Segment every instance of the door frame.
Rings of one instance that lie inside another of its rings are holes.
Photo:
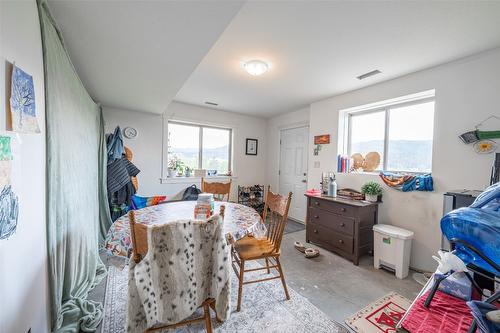
[[[308,137],[307,135],[308,140],[306,152],[307,152],[306,157],[306,175],[307,173],[306,182],[306,189],[308,185],[309,167],[309,156],[310,134],[310,122],[300,122],[291,125],[287,125],[278,127],[279,132],[278,141],[279,150],[278,167],[278,181],[277,183],[279,192],[281,179],[280,177],[282,175],[280,174],[281,168],[281,147],[282,149],[281,140],[283,131],[295,129],[300,128],[308,128]],[[305,225],[305,221],[301,221],[289,216],[287,217],[294,221]]]

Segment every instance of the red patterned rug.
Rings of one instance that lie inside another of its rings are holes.
[[[411,301],[400,295],[394,292],[393,292],[372,303],[355,314],[345,320],[346,324],[356,332],[359,333],[387,333],[396,332],[396,325],[402,317],[411,304]]]

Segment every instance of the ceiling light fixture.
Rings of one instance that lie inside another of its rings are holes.
[[[243,67],[250,75],[254,76],[258,76],[263,74],[269,70],[269,65],[265,62],[261,60],[252,60],[247,62],[243,63]]]

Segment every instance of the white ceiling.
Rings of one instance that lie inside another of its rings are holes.
[[[257,2],[211,1],[90,1],[48,0],[51,10],[60,27],[73,62],[84,83],[93,97],[104,105],[132,110],[162,113],[172,100],[201,105],[206,101],[219,103],[219,109],[267,117],[302,107],[320,99],[413,72],[485,50],[500,46],[500,2],[371,1],[289,1]],[[271,71],[259,77],[252,77],[241,69],[241,61],[256,58],[271,62]],[[382,70],[382,74],[360,81],[354,77],[375,69]]]
[[[314,101],[443,63],[485,50],[500,46],[500,2],[458,2],[400,1],[304,2],[250,2],[246,3],[176,96],[174,100],[201,105],[206,101],[219,102],[219,108],[232,111],[267,117],[302,107]],[[272,71],[259,77],[252,77],[242,70],[240,64],[242,60],[250,60],[255,58],[265,60],[272,64]],[[360,81],[355,77],[375,69],[381,70],[383,74]]]
[[[162,113],[202,59],[244,3],[240,1],[223,2],[211,1],[62,1],[50,0],[49,5],[52,13],[61,30],[74,65],[91,96],[104,105],[140,111]]]

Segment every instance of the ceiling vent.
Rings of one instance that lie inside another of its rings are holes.
[[[207,101],[205,101],[205,104],[213,106],[218,106],[218,103],[211,102]]]
[[[382,72],[379,70],[375,70],[368,72],[359,76],[357,76],[357,79],[362,80],[372,76],[380,74]]]

